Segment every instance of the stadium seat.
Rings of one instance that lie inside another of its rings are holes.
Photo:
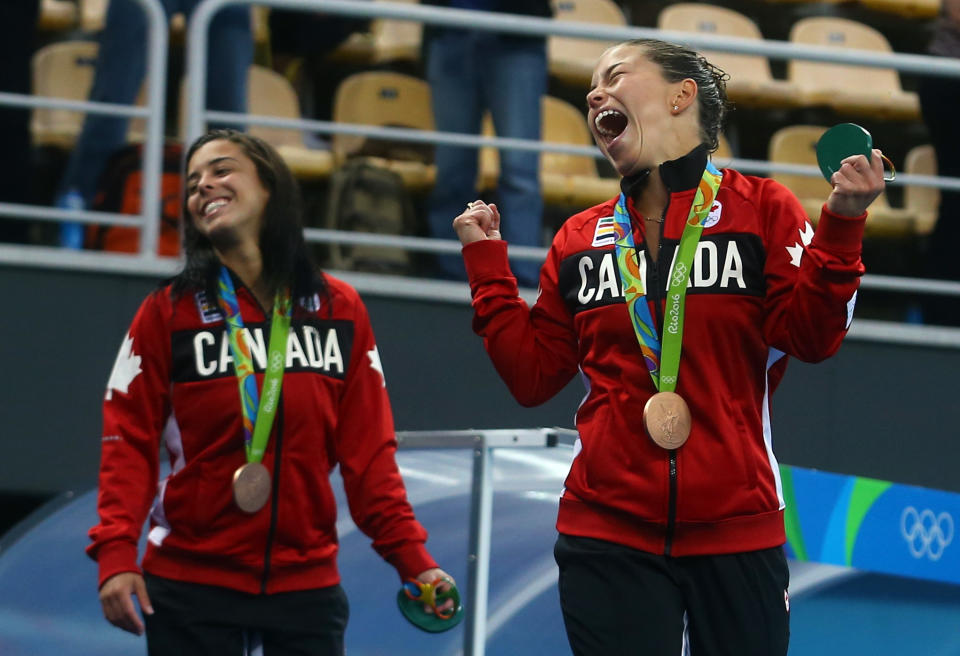
[[[297,178],[307,180],[328,178],[333,169],[333,155],[327,150],[306,148],[301,132],[295,129],[250,125],[248,132],[265,140],[277,150]],[[293,119],[301,119],[299,100],[292,85],[285,77],[266,67],[254,65],[249,68],[248,83],[248,114]],[[180,100],[180,120],[181,132],[186,126],[186,79],[181,83]]]
[[[424,80],[404,74],[378,71],[368,71],[352,75],[342,80],[335,93],[332,117],[334,122],[381,126],[407,127],[423,130],[435,130],[430,99],[430,87]],[[358,136],[338,134],[332,137],[332,149],[336,164],[341,164],[349,157],[368,157],[374,164],[396,171],[410,190],[425,191],[433,186],[436,173],[432,160],[432,148],[409,142],[391,142]]]
[[[907,184],[904,189],[904,206],[913,213],[916,219],[916,230],[918,234],[925,235],[930,234],[935,226],[937,220],[941,198],[941,193],[938,188],[912,185]],[[933,176],[937,176],[937,162],[934,147],[929,144],[914,147],[908,151],[905,160],[904,172],[908,174]]]
[[[817,166],[816,144],[827,128],[821,126],[795,125],[782,128],[773,134],[769,146],[769,161],[773,163],[784,163]],[[868,211],[869,217],[866,224],[865,235],[872,237],[898,237],[913,234],[916,230],[916,220],[910,211],[891,207],[884,193],[872,203]],[[816,223],[820,216],[821,209],[832,190],[831,185],[821,176],[816,177],[779,173],[773,173],[771,177],[786,186],[798,197],[811,222]]]
[[[540,159],[540,171],[541,191],[545,204],[568,207],[587,207],[609,200],[619,192],[619,179],[599,177],[595,157],[548,152],[542,152]],[[594,145],[583,113],[568,102],[545,95],[542,100],[542,138],[543,142]],[[496,188],[500,171],[498,151],[494,148],[481,148],[478,181],[478,190],[490,190]],[[484,134],[491,137],[495,134],[492,120],[488,113],[484,120]]]
[[[62,31],[71,29],[77,24],[77,5],[67,0],[41,0],[39,7],[39,12],[37,25],[38,29],[45,31]]]
[[[83,101],[88,100],[93,80],[94,66],[98,48],[97,43],[88,41],[63,41],[44,46],[35,53],[32,60],[32,95]],[[30,125],[33,146],[51,146],[71,150],[82,127],[84,116],[82,112],[60,109],[46,109],[38,108],[33,110]],[[142,121],[138,124],[132,121],[127,137],[131,142],[142,138]]]
[[[561,82],[575,86],[588,87],[592,76],[593,69],[600,56],[613,42],[588,39],[552,36],[547,38],[548,67],[550,75]],[[554,12],[554,20],[576,22],[626,26],[627,22],[623,12],[617,4],[611,0],[552,0]]]
[[[250,126],[249,132],[262,138],[275,147],[295,175],[301,179],[324,179],[333,171],[333,155],[329,150],[310,149],[305,146],[301,132],[297,130],[259,126]],[[288,79],[272,70],[265,67],[255,65],[250,68],[248,83],[248,110],[249,114],[295,119],[301,119],[299,100],[296,93]]]
[[[32,91],[34,95],[62,98],[73,100],[87,100],[92,84],[95,60],[98,47],[97,43],[84,41],[64,41],[51,44],[38,50],[32,58]],[[54,146],[66,149],[71,149],[81,129],[84,116],[81,112],[59,109],[32,109],[31,130],[33,146]]]
[[[787,81],[773,78],[768,58],[762,56],[703,51],[704,56],[730,76],[727,86],[728,97],[735,102],[758,107],[790,107],[800,105],[801,99],[797,86]],[[732,9],[701,3],[679,3],[667,7],[660,12],[658,19],[658,27],[664,30],[707,34],[759,40],[763,38],[757,25],[748,17]]]
[[[78,0],[79,4],[80,18],[80,26],[83,31],[88,32],[96,32],[102,29],[104,24],[106,11],[109,0]]]
[[[920,116],[919,100],[916,94],[902,89],[897,70],[809,61],[793,59],[788,62],[787,70],[788,80],[797,85],[806,105],[826,105],[843,114],[863,115],[883,120],[918,120]],[[885,54],[893,53],[890,43],[879,31],[862,23],[846,19],[826,17],[810,17],[795,22],[790,33],[790,41],[798,45],[867,50]]]
[[[330,55],[332,61],[348,62],[357,65],[376,65],[395,61],[418,62],[420,58],[423,27],[419,22],[376,18],[370,22],[369,32],[353,34]],[[389,0],[396,2],[418,3],[418,0]]]

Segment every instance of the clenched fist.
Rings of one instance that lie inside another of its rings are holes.
[[[499,212],[495,204],[488,205],[481,200],[477,200],[468,204],[464,212],[454,219],[453,226],[459,239],[463,245],[486,239],[501,239],[499,228],[500,224],[500,217]]]

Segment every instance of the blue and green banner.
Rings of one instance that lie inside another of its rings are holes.
[[[960,584],[960,537],[955,534],[960,516],[960,494],[861,477],[823,472],[784,465],[780,467],[786,505],[787,553],[791,558],[853,567],[864,570]]]

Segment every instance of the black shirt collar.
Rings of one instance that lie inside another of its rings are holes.
[[[696,188],[700,181],[707,162],[708,153],[706,144],[700,144],[687,154],[677,159],[665,162],[660,165],[660,177],[671,192],[678,192]],[[645,169],[621,179],[620,187],[622,192],[630,198],[640,194],[649,181],[650,169]]]

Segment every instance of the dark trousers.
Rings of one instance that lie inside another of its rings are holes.
[[[600,540],[560,535],[555,546],[555,557],[559,567],[559,594],[567,635],[575,656],[677,656],[684,653],[693,656],[785,656],[789,639],[788,583],[790,575],[782,547],[738,554],[673,558],[652,554]]]
[[[344,634],[348,617],[348,605],[345,593],[339,585],[326,588],[268,595],[253,595],[215,586],[193,584],[147,575],[145,583],[155,614],[145,616],[148,651],[149,656],[243,656],[257,644],[262,644],[264,656],[344,656]]]

